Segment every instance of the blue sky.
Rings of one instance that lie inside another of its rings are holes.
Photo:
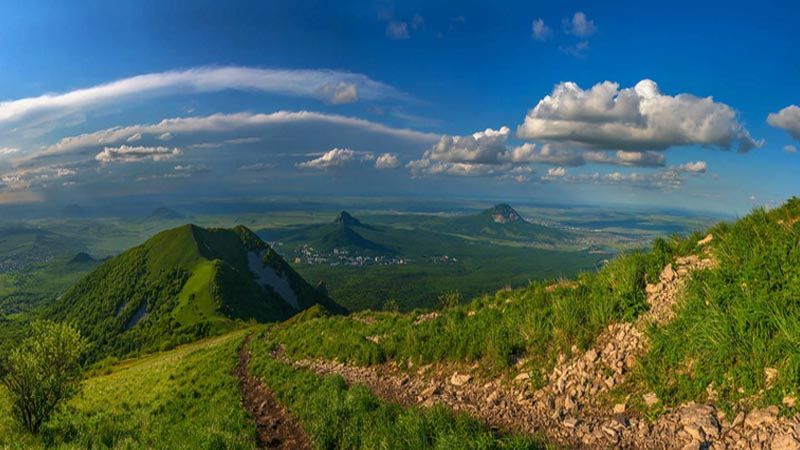
[[[196,195],[325,194],[475,196],[552,202],[657,205],[741,213],[756,205],[777,203],[797,193],[797,172],[800,125],[800,75],[795,23],[800,8],[790,2],[615,2],[304,2],[86,2],[35,2],[0,6],[0,203],[90,201],[94,198],[135,194]]]

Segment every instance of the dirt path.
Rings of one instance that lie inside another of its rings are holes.
[[[644,328],[652,323],[663,324],[672,319],[680,291],[692,271],[707,269],[713,265],[711,258],[692,256],[679,259],[665,268],[657,282],[646,286],[650,310],[632,323],[611,324],[597,339],[592,348],[580,354],[575,348],[572,355],[563,355],[551,373],[546,386],[536,391],[531,389],[526,373],[501,379],[480,380],[473,377],[469,368],[435,365],[411,371],[391,363],[373,367],[355,367],[324,360],[303,360],[294,362],[295,366],[308,368],[322,374],[339,374],[349,383],[364,383],[380,397],[406,405],[430,405],[438,403],[469,413],[496,429],[542,435],[554,442],[571,448],[674,449],[764,449],[781,450],[800,449],[800,418],[778,418],[778,407],[772,407],[727,417],[712,405],[690,403],[667,411],[653,423],[630,413],[627,403],[610,406],[600,401],[607,392],[625,381],[630,370],[648,346]],[[659,403],[654,394],[648,393],[641,399],[627,399],[626,402]]]
[[[256,422],[258,449],[287,449],[296,450],[311,449],[309,440],[298,421],[287,412],[275,399],[272,394],[262,381],[249,373],[248,369],[251,355],[247,347],[251,336],[248,336],[240,348],[238,356],[238,363],[233,374],[238,378],[243,405]]]

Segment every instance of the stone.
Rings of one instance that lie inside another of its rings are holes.
[[[699,240],[697,244],[698,246],[702,246],[706,245],[712,241],[713,239],[713,235],[711,234],[706,235],[703,239]]]
[[[770,445],[770,450],[795,450],[800,448],[800,442],[792,434],[788,433],[784,433],[774,437]]]
[[[769,367],[764,369],[765,378],[765,382],[767,389],[770,389],[773,385],[778,376],[778,370],[774,368],[769,368]]]
[[[782,404],[789,408],[794,408],[796,404],[796,397],[791,395],[786,395],[782,400]]]
[[[450,383],[455,386],[462,386],[466,384],[472,380],[472,376],[468,374],[460,374],[456,372],[452,375],[450,379]]]
[[[578,420],[574,418],[567,418],[563,420],[562,424],[566,427],[572,429],[574,429],[578,424]]]
[[[613,408],[613,412],[616,414],[621,414],[625,412],[626,410],[626,404],[622,403],[618,403],[620,404],[615,404]]]
[[[765,408],[751,411],[745,418],[745,426],[753,428],[760,426],[773,424],[777,419],[779,408],[774,405]]]
[[[439,387],[434,385],[427,388],[420,393],[420,396],[424,398],[430,397],[435,395],[439,395],[441,392],[439,388]]]
[[[519,373],[514,379],[514,381],[520,382],[521,381],[526,381],[530,379],[530,374],[526,372],[521,372],[523,373]]]
[[[590,362],[593,362],[597,360],[598,356],[597,352],[593,349],[589,349],[585,354],[585,359]]]
[[[666,282],[670,282],[674,280],[675,276],[675,272],[673,268],[671,263],[670,263],[666,265],[661,274],[661,279]]]
[[[660,402],[660,401],[657,396],[654,392],[650,392],[643,395],[642,398],[645,403],[646,407],[651,407]]]
[[[564,408],[569,411],[573,409],[577,406],[571,396],[567,396],[564,401]]]

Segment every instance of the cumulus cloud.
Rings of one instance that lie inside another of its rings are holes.
[[[466,163],[497,164],[498,156],[506,150],[506,143],[511,130],[507,127],[501,127],[498,131],[490,128],[465,136],[442,136],[436,144],[423,155],[423,159],[430,159],[434,161],[445,162]]]
[[[375,161],[375,167],[379,169],[392,169],[396,168],[400,166],[400,162],[397,156],[391,153],[384,153],[377,157]]]
[[[593,21],[588,18],[585,13],[579,11],[575,13],[571,19],[563,19],[562,23],[565,33],[583,38],[588,37],[595,33],[597,29]]]
[[[350,149],[342,148],[335,148],[326,152],[319,157],[308,161],[296,164],[296,167],[303,169],[310,169],[327,170],[343,166],[349,162],[358,160],[359,156],[364,160],[370,160],[375,158],[370,153],[358,152]]]
[[[577,150],[570,148],[564,148],[549,144],[539,145],[535,143],[526,143],[509,150],[499,156],[499,160],[517,163],[528,163],[549,164],[569,166],[580,166],[591,163],[638,167],[660,167],[665,165],[665,157],[660,153],[652,151],[641,152],[621,151],[614,152]]]
[[[791,105],[775,113],[769,113],[767,120],[768,124],[774,127],[783,129],[789,133],[795,140],[800,140],[800,107],[795,105]]]
[[[793,145],[787,145],[783,147],[784,151],[787,153],[793,154],[797,152],[797,147]]]
[[[676,168],[682,172],[693,173],[705,173],[707,170],[707,163],[704,161],[697,161],[693,162],[688,162],[681,165]]]
[[[543,178],[548,180],[551,179],[562,178],[567,175],[567,169],[560,167],[553,168],[549,168],[546,174]]]
[[[106,147],[99,153],[95,156],[95,160],[102,164],[117,163],[126,163],[148,161],[163,161],[173,159],[183,153],[179,148],[157,147],[133,146],[122,145],[117,147]]]
[[[751,137],[749,133],[739,121],[736,111],[728,105],[714,101],[711,97],[702,98],[689,94],[680,94],[673,96],[662,94],[654,81],[646,79],[639,82],[635,87],[621,89],[617,83],[606,81],[585,90],[572,82],[564,82],[557,85],[551,94],[543,98],[527,115],[523,123],[517,130],[517,136],[524,139],[558,141],[585,148],[634,151],[653,150],[664,150],[674,146],[695,145],[725,149],[735,148],[742,153],[762,145]]]
[[[405,99],[406,95],[387,85],[373,80],[362,74],[331,70],[301,70],[267,69],[233,66],[229,67],[203,67],[180,71],[172,71],[140,75],[86,88],[58,94],[46,94],[40,96],[0,102],[0,125],[21,122],[49,116],[58,117],[68,114],[128,100],[179,94],[216,92],[229,89],[265,92],[284,95],[319,98],[332,103],[344,103],[358,99],[377,100],[390,98]]]
[[[542,42],[546,41],[552,33],[551,27],[550,29],[541,18],[536,18],[532,23],[532,37],[536,40]]]
[[[408,25],[406,22],[398,21],[391,21],[387,24],[386,31],[386,36],[392,39],[397,40],[408,39],[409,37]]]

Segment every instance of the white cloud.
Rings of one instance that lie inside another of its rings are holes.
[[[258,172],[267,170],[271,169],[275,167],[275,163],[255,163],[251,164],[247,164],[239,166],[237,170],[243,172]]]
[[[560,147],[550,144],[525,143],[500,155],[500,160],[516,163],[529,163],[550,164],[570,166],[579,166],[591,163],[598,164],[606,164],[623,166],[646,167],[664,167],[665,159],[661,153],[652,151],[641,152],[627,151],[608,152],[604,151],[586,151]]]
[[[118,147],[106,147],[99,153],[95,156],[95,160],[102,164],[117,163],[125,163],[147,161],[160,161],[169,160],[181,155],[182,151],[178,148],[156,147],[134,146],[123,145]]]
[[[797,152],[797,147],[793,145],[787,145],[783,147],[784,151],[788,153],[793,154]]]
[[[296,164],[297,167],[303,169],[313,169],[326,170],[342,166],[351,161],[355,160],[359,153],[350,149],[335,148],[326,152],[319,157],[308,161]]]
[[[549,168],[547,171],[546,178],[548,179],[561,178],[566,176],[567,175],[567,171],[565,168],[561,167],[556,167],[554,168]]]
[[[18,148],[8,147],[0,147],[0,156],[5,156],[14,154],[19,152],[20,151]]]
[[[552,33],[551,28],[547,26],[541,18],[536,18],[532,23],[532,35],[535,40],[543,42],[547,40]]]
[[[189,175],[194,174],[206,173],[210,171],[209,168],[202,164],[198,165],[190,164],[184,165],[176,165],[172,168],[175,172],[187,174]]]
[[[506,151],[506,142],[510,133],[510,128],[503,126],[498,131],[490,128],[465,136],[442,136],[436,144],[423,155],[423,159],[430,159],[434,161],[446,162],[467,163],[497,164],[499,155]]]
[[[400,166],[400,162],[397,156],[393,154],[389,153],[384,153],[377,157],[375,161],[375,167],[379,169],[392,169],[396,168]]]
[[[688,162],[681,165],[676,168],[682,172],[695,173],[705,173],[707,170],[707,163],[704,161],[698,161],[694,162]]]
[[[780,128],[788,132],[795,140],[800,140],[800,107],[795,105],[791,105],[775,113],[769,113],[767,120],[768,124],[774,127]]]
[[[396,21],[392,21],[387,24],[386,31],[386,36],[392,39],[397,40],[408,39],[409,37],[408,25],[406,22]]]
[[[702,98],[687,94],[672,96],[662,94],[656,83],[650,80],[642,80],[633,88],[620,89],[618,84],[607,81],[595,85],[586,91],[573,82],[560,83],[528,113],[523,123],[517,130],[517,136],[524,139],[537,139],[562,142],[586,148],[636,151],[649,150],[662,150],[679,145],[697,145],[726,149],[737,148],[741,153],[762,145],[753,139],[739,121],[736,111],[726,104],[716,102],[710,97]]]
[[[100,85],[59,94],[46,94],[40,96],[0,102],[0,124],[17,123],[50,116],[56,118],[68,114],[128,100],[179,94],[216,92],[229,89],[266,92],[284,95],[318,98],[334,103],[345,100],[352,101],[356,98],[375,100],[390,98],[402,99],[407,97],[392,87],[373,80],[361,74],[331,70],[297,70],[265,69],[233,66],[229,67],[203,67],[180,71],[172,71],[140,75]],[[325,91],[324,86],[334,87]]]
[[[264,114],[243,113],[225,114],[215,114],[210,116],[167,119],[155,124],[145,124],[111,128],[91,133],[64,138],[55,144],[44,148],[39,155],[50,155],[77,151],[88,148],[124,142],[131,136],[138,133],[142,135],[157,136],[163,141],[166,133],[172,138],[180,134],[221,133],[296,123],[322,123],[347,127],[413,141],[428,142],[437,140],[440,136],[436,134],[419,132],[414,130],[394,128],[359,118],[305,111],[279,111],[274,113]]]
[[[573,15],[572,19],[563,19],[562,23],[565,33],[584,38],[590,36],[595,33],[597,29],[593,21],[587,18],[585,13],[578,11]]]
[[[141,140],[142,136],[141,133],[135,133],[126,139],[126,141],[130,143],[135,142]]]

